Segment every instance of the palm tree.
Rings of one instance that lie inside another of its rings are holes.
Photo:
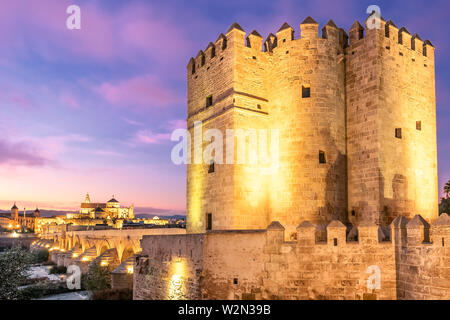
[[[444,193],[446,194],[446,198],[449,198],[450,190],[450,181],[448,181],[444,187]]]

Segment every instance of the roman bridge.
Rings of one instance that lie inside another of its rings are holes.
[[[50,260],[59,266],[67,266],[74,265],[78,266],[83,274],[87,273],[94,265],[99,265],[108,268],[112,273],[112,288],[132,288],[132,283],[134,259],[135,254],[141,253],[140,241],[144,235],[177,235],[186,233],[186,229],[176,228],[129,229],[88,230],[78,231],[69,231],[64,228],[60,228],[54,232],[41,234],[40,239],[34,242],[31,246],[32,251],[45,249],[50,252]]]

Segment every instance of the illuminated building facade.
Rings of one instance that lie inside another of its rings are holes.
[[[378,20],[378,27],[371,16],[366,22],[366,28],[356,21],[347,33],[329,20],[319,37],[319,26],[310,16],[300,24],[301,38],[294,37],[294,29],[285,23],[275,35],[270,34],[265,41],[255,30],[248,35],[237,23],[188,63],[188,129],[193,139],[191,155],[202,154],[212,140],[207,136],[201,144],[195,142],[195,137],[202,136],[195,123],[201,120],[203,132],[217,128],[225,138],[227,129],[275,129],[279,131],[279,169],[272,172],[257,164],[212,162],[199,164],[192,160],[187,166],[187,235],[145,235],[141,242],[142,251],[136,258],[134,269],[134,299],[283,299],[357,299],[450,299],[450,269],[446,263],[450,257],[449,245],[450,217],[446,214],[438,215],[437,158],[434,48],[430,41],[422,41],[417,34],[411,35],[406,28],[398,29],[392,21]],[[223,154],[232,154],[224,141]]]
[[[119,202],[113,196],[108,202],[104,203],[91,203],[89,194],[86,194],[85,201],[81,204],[78,218],[87,217],[93,219],[134,219],[134,206],[126,207],[121,207]],[[73,215],[72,218],[78,217]]]
[[[233,24],[228,31],[190,61],[187,67],[188,97],[188,114],[187,125],[191,136],[195,138],[194,122],[201,121],[203,134],[209,129],[219,129],[225,138],[227,129],[270,129],[279,131],[278,169],[268,175],[259,164],[237,164],[234,153],[234,164],[208,164],[187,164],[187,231],[193,233],[209,230],[263,229],[272,221],[278,221],[285,226],[287,239],[295,239],[295,228],[304,220],[324,224],[336,219],[346,223],[369,221],[379,224],[390,224],[397,215],[410,217],[419,212],[429,223],[438,217],[437,157],[434,48],[430,41],[422,41],[417,34],[411,36],[405,28],[398,29],[392,22],[381,20],[379,28],[367,29],[366,34],[359,21],[353,24],[348,34],[329,20],[319,37],[319,24],[309,17],[300,24],[301,37],[295,37],[293,28],[285,22],[275,35],[270,34],[265,41],[256,30],[247,35],[238,24]],[[208,145],[208,140],[199,145],[192,144],[191,154]],[[231,152],[224,143],[223,154]]]
[[[37,207],[32,213],[27,213],[25,208],[22,214],[20,212],[15,202],[11,209],[10,214],[0,214],[0,227],[5,229],[12,230],[29,230],[34,231],[36,226],[36,222],[40,217],[40,211]]]

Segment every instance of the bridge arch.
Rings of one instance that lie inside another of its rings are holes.
[[[132,245],[129,244],[124,247],[124,248],[121,255],[120,256],[121,262],[123,262],[134,255],[136,253],[135,250]]]
[[[112,248],[110,244],[107,240],[101,240],[96,243],[97,254],[98,256],[105,252],[107,250]]]

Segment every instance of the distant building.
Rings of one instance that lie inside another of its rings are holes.
[[[134,209],[133,205],[129,207],[120,207],[120,203],[116,200],[114,196],[108,202],[104,203],[91,203],[89,194],[86,194],[85,201],[81,204],[78,218],[87,217],[93,219],[134,219]],[[77,217],[74,215],[70,215],[74,218]]]
[[[30,230],[34,231],[35,229],[37,219],[40,218],[40,211],[37,207],[32,213],[27,213],[25,207],[22,215],[20,212],[15,202],[11,209],[10,214],[0,214],[0,227],[4,229],[15,230]]]

